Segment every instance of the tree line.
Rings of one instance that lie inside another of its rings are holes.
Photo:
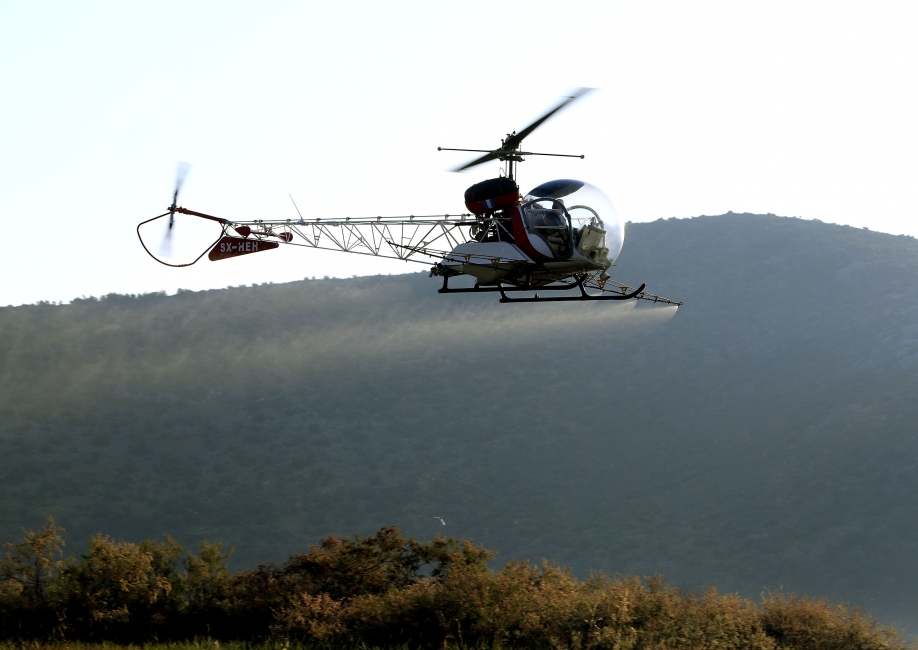
[[[87,554],[65,557],[63,531],[51,518],[37,531],[26,531],[21,542],[5,544],[6,553],[0,564],[0,632],[4,639],[59,639],[129,643],[202,638],[256,642],[283,640],[323,647],[418,647],[637,648],[661,647],[724,648],[908,648],[901,636],[857,611],[828,601],[777,593],[764,595],[759,603],[712,589],[692,595],[665,584],[662,578],[608,577],[598,573],[583,581],[551,563],[511,562],[496,571],[488,567],[497,554],[466,539],[437,537],[426,544],[404,536],[396,527],[385,527],[369,538],[328,537],[304,553],[293,553],[283,565],[264,564],[232,574],[225,565],[232,551],[219,543],[201,542],[188,553],[170,536],[131,544],[98,534],[89,541]]]

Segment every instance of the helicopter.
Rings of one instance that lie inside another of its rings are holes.
[[[206,254],[211,262],[279,248],[280,244],[331,250],[431,264],[429,276],[443,278],[438,293],[500,293],[500,303],[533,302],[644,300],[678,307],[683,304],[645,291],[645,283],[635,288],[613,280],[607,272],[618,256],[624,243],[624,227],[608,197],[598,188],[581,180],[561,179],[544,182],[522,196],[516,178],[516,166],[530,156],[584,158],[584,155],[543,153],[522,150],[522,141],[551,117],[592,90],[580,87],[523,129],[506,135],[498,149],[463,149],[438,147],[438,151],[475,152],[485,154],[451,171],[460,172],[497,159],[506,164],[506,173],[474,184],[464,192],[466,213],[332,219],[303,215],[290,195],[297,217],[284,220],[230,220],[179,207],[178,197],[189,167],[180,163],[171,205],[166,212],[138,224],[137,233],[144,250],[159,263],[174,267],[191,266]],[[172,263],[152,254],[141,233],[142,226],[169,217],[162,250],[170,250],[176,213],[216,222],[221,228],[216,240],[189,263]],[[472,287],[449,286],[450,279],[468,275],[475,280]],[[545,292],[568,292],[572,295],[541,295]]]

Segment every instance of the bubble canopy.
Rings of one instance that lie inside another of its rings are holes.
[[[598,187],[582,181],[570,179],[560,179],[543,183],[529,192],[523,200],[523,204],[540,199],[552,199],[562,203],[570,216],[572,228],[576,230],[597,220],[605,232],[605,244],[609,251],[608,256],[610,261],[614,262],[621,250],[624,238],[624,227],[611,200]]]

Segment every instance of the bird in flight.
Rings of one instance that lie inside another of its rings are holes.
[[[446,525],[444,520],[442,517],[434,516],[434,518],[439,520],[441,524],[445,526]]]

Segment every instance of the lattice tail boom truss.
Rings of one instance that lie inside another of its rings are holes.
[[[469,231],[474,225],[480,227],[489,221],[470,214],[445,215],[362,218],[267,221],[227,222],[226,226],[245,233],[244,227],[250,229],[250,236],[311,248],[340,251],[429,264],[430,260],[422,257],[443,257],[444,253],[471,239]]]

